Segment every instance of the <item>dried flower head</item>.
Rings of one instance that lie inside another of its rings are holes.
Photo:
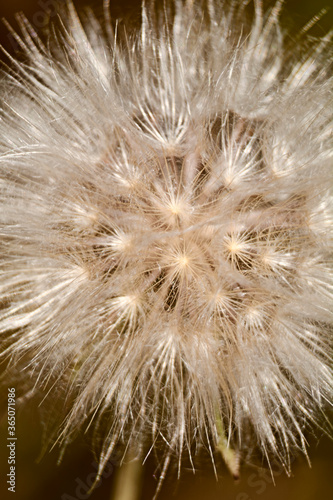
[[[81,21],[69,2],[66,22],[45,46],[22,16],[21,21],[22,39],[15,35],[26,58],[24,63],[12,60],[13,68],[2,80],[0,183],[1,243],[0,329],[3,340],[3,356],[10,356],[11,364],[29,374],[35,391],[54,387],[71,401],[60,435],[65,446],[79,428],[91,425],[102,439],[100,472],[115,447],[128,447],[143,458],[154,446],[165,450],[165,468],[174,454],[180,467],[182,454],[194,455],[204,445],[214,454],[219,448],[235,476],[239,460],[247,455],[251,436],[267,457],[278,456],[288,471],[291,449],[306,449],[304,431],[307,422],[314,423],[332,394],[329,332],[332,298],[331,242],[332,83],[329,54],[331,36],[292,48],[279,24],[280,1],[265,15],[260,0],[255,0],[251,23],[246,22],[246,2],[234,1],[221,7],[209,0],[206,4],[177,1],[166,15],[143,8],[140,33],[116,35],[109,20],[101,23],[89,12]]]

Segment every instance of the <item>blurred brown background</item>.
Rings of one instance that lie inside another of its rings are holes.
[[[1,407],[0,436],[0,499],[31,500],[109,500],[117,471],[116,465],[108,470],[99,487],[90,496],[88,492],[90,482],[96,471],[94,459],[88,439],[81,438],[70,447],[61,464],[57,466],[58,448],[45,454],[39,461],[43,431],[36,408],[31,405],[18,412],[16,423],[17,427],[16,470],[16,493],[8,493],[6,481],[8,449],[6,445],[7,436],[6,409],[3,403]],[[216,482],[209,459],[205,458],[195,474],[185,468],[179,481],[175,472],[170,474],[162,488],[159,500],[173,499],[178,500],[193,499],[218,500],[312,500],[333,498],[333,444],[326,436],[322,437],[319,442],[309,435],[310,454],[312,465],[311,470],[303,457],[299,457],[293,464],[293,477],[289,478],[280,470],[276,470],[274,486],[269,471],[259,469],[254,465],[244,469],[239,483],[234,483],[221,462],[219,469],[219,481]],[[0,17],[4,17],[16,28],[14,13],[22,9],[38,33],[42,33],[48,18],[44,10],[49,6],[52,18],[53,7],[56,0],[0,0]],[[332,0],[286,0],[284,19],[296,31],[324,7],[332,7]],[[129,18],[134,21],[140,17],[140,2],[133,0],[111,0],[111,11],[114,16]],[[155,473],[156,464],[151,457],[144,470],[142,494],[137,500],[151,500],[157,484]],[[333,26],[333,7],[315,27],[315,35],[321,35]],[[3,24],[0,28],[0,42],[11,53],[15,52],[15,45]],[[74,0],[76,7],[91,5],[101,12],[102,1]]]

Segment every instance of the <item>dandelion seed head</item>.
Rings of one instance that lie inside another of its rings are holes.
[[[100,472],[115,448],[130,449],[143,458],[153,448],[165,458],[164,469],[174,455],[178,465],[186,452],[190,460],[204,447],[215,463],[215,451],[219,449],[233,471],[248,454],[250,437],[267,458],[277,457],[288,470],[293,449],[306,451],[305,432],[307,424],[321,424],[319,415],[332,396],[331,339],[332,271],[331,267],[332,185],[330,35],[316,41],[310,51],[291,46],[279,22],[280,1],[265,13],[259,0],[254,2],[253,21],[247,22],[245,2],[222,3],[174,2],[174,8],[154,17],[150,8],[143,8],[141,28],[134,36],[114,32],[109,21],[98,21],[91,13],[80,18],[68,2],[63,25],[45,45],[22,20],[21,48],[27,60],[25,65],[12,59],[13,69],[3,77],[0,171],[1,237],[0,332],[3,337],[3,357],[9,356],[15,368],[30,374],[35,393],[55,387],[70,404],[63,415],[58,438],[65,447],[81,428],[93,427],[100,460]]]

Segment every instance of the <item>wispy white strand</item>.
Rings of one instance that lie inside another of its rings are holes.
[[[115,35],[109,20],[102,24],[90,13],[82,23],[69,2],[64,26],[45,46],[22,17],[20,45],[27,62],[12,61],[12,69],[2,80],[0,183],[1,242],[0,331],[3,338],[3,357],[9,356],[12,365],[29,373],[36,393],[53,383],[72,401],[59,436],[65,446],[78,429],[93,426],[101,446],[100,472],[116,446],[143,457],[155,447],[166,457],[163,475],[174,453],[179,467],[185,450],[191,457],[202,445],[213,451],[224,445],[236,451],[238,459],[248,455],[249,436],[253,436],[265,455],[279,458],[288,471],[293,448],[305,449],[305,423],[320,424],[319,414],[332,397],[331,343],[332,269],[332,118],[331,33],[314,43],[309,52],[286,48],[285,35],[278,22],[282,1],[264,14],[260,0],[255,0],[252,26],[245,21],[245,3],[234,1],[221,7],[209,1],[207,12],[198,4],[175,2],[175,13],[153,19],[149,9],[143,8],[141,31],[136,35]]]

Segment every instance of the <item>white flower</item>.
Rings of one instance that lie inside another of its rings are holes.
[[[37,392],[54,387],[72,402],[61,431],[64,446],[79,429],[92,424],[103,442],[100,458],[100,472],[115,447],[129,447],[142,458],[154,447],[164,447],[165,468],[173,455],[180,465],[182,454],[194,454],[202,446],[207,446],[214,460],[215,449],[220,449],[233,473],[238,474],[238,461],[248,453],[247,444],[251,435],[267,457],[277,456],[288,470],[290,453],[297,446],[306,451],[304,432],[306,423],[315,424],[332,393],[329,328],[332,321],[331,212],[332,164],[332,81],[329,56],[330,36],[316,42],[308,52],[288,47],[278,20],[280,2],[265,16],[260,1],[256,0],[252,26],[247,23],[243,1],[220,8],[210,1],[206,12],[197,4],[177,2],[167,21],[162,13],[154,22],[144,8],[140,34],[114,35],[109,22],[100,24],[91,13],[82,26],[72,4],[68,4],[67,30],[52,36],[46,45],[35,36],[29,24],[23,21],[21,46],[27,62],[12,62],[14,68],[2,81],[0,184],[1,242],[0,329],[3,340],[3,356],[9,356],[14,366],[29,374]]]

